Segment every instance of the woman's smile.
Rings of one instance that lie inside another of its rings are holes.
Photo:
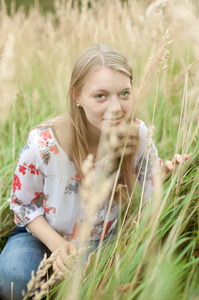
[[[119,117],[121,118],[111,119],[105,119],[103,120],[112,124],[118,125],[121,121],[123,117]]]
[[[87,124],[89,132],[93,132],[95,134],[103,131],[108,132],[110,125],[118,125],[121,121],[126,115],[130,108],[132,103],[131,92],[131,85],[130,78],[121,72],[112,69],[108,67],[103,66],[96,71],[92,74],[88,78],[86,82],[83,86],[79,94],[77,94],[76,101],[83,109],[85,113],[87,120]]]

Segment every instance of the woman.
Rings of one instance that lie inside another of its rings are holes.
[[[4,299],[10,299],[10,294],[14,293],[14,299],[21,299],[21,290],[25,288],[31,277],[31,270],[36,271],[45,252],[50,253],[61,247],[61,251],[53,266],[55,271],[62,269],[64,258],[75,249],[75,243],[85,214],[82,202],[78,194],[78,190],[83,177],[81,167],[88,154],[92,153],[95,159],[95,168],[103,163],[103,155],[99,150],[101,133],[108,135],[112,127],[118,129],[123,121],[132,118],[132,98],[131,94],[132,70],[126,58],[115,49],[107,45],[96,45],[89,48],[79,56],[75,64],[72,73],[68,96],[68,114],[56,118],[50,121],[42,123],[31,131],[27,144],[20,152],[19,159],[14,178],[11,195],[9,201],[15,216],[15,222],[19,227],[10,237],[0,256],[0,296]],[[148,198],[153,191],[152,176],[152,157],[161,165],[161,161],[157,155],[157,151],[151,141],[146,152],[148,131],[144,123],[136,119],[138,128],[133,133],[137,147],[130,147],[132,153],[124,156],[119,182],[127,186],[127,193],[131,191],[133,183],[133,173],[137,173],[140,186],[144,189],[144,199]],[[108,201],[101,208],[91,229],[90,239],[93,243],[92,251],[96,247],[101,236],[108,206]],[[105,234],[107,240],[116,223],[119,209],[116,201],[108,219],[108,225]],[[174,167],[174,163],[180,163],[181,155],[176,155],[173,160],[165,163],[163,169],[163,177]],[[128,196],[124,194],[124,200]],[[186,155],[186,159],[191,155]],[[146,176],[144,175],[147,167]]]

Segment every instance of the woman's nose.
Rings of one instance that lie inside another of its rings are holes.
[[[119,99],[117,98],[119,97],[112,97],[108,103],[108,110],[113,113],[115,113],[119,111],[121,111],[121,104]]]

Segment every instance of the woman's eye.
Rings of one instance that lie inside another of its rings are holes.
[[[120,96],[126,98],[131,94],[127,91],[123,92],[119,95],[122,95]]]
[[[95,96],[97,97],[96,98],[99,100],[104,100],[106,98],[104,94],[99,94]]]

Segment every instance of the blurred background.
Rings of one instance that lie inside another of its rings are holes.
[[[162,160],[171,159],[175,153],[195,152],[195,160],[190,176],[189,172],[184,181],[184,189],[176,189],[177,179],[165,188],[163,195],[168,203],[175,201],[175,208],[169,203],[162,215],[156,213],[160,206],[159,201],[152,212],[152,235],[147,237],[135,229],[136,219],[132,219],[135,240],[127,248],[129,256],[121,272],[114,275],[115,283],[112,290],[118,289],[118,293],[115,297],[121,293],[126,293],[130,280],[136,294],[142,278],[146,278],[146,286],[140,299],[198,299],[198,249],[198,179],[197,155],[198,151],[199,81],[199,4],[198,0],[94,0],[1,0],[0,5],[0,171],[0,252],[13,226],[13,216],[10,212],[7,200],[10,194],[13,176],[19,152],[31,128],[41,122],[66,112],[66,97],[73,64],[82,51],[95,43],[106,43],[118,48],[128,59],[134,71],[133,88],[133,101],[137,108],[137,117],[143,120],[154,132],[153,139]],[[157,245],[151,251],[147,261],[145,261],[151,239],[155,231],[159,239]],[[191,242],[187,245],[182,234],[188,224],[187,232]],[[116,264],[121,260],[124,254],[121,249],[117,249]],[[184,250],[177,256],[171,256],[181,245]],[[93,290],[86,288],[93,297]],[[176,203],[180,204],[176,214]],[[141,246],[141,252],[134,249],[134,244],[137,250]],[[128,270],[129,278],[124,277]],[[146,269],[145,277],[141,271]],[[102,296],[105,291],[102,284]],[[128,299],[132,299],[130,290]],[[159,235],[160,231],[158,223],[163,233]],[[105,276],[104,285],[108,282]],[[154,271],[154,277],[149,275]],[[109,285],[106,286],[109,294]],[[82,295],[86,294],[83,288]],[[191,217],[186,216],[187,211]],[[191,206],[187,210],[189,202]]]

